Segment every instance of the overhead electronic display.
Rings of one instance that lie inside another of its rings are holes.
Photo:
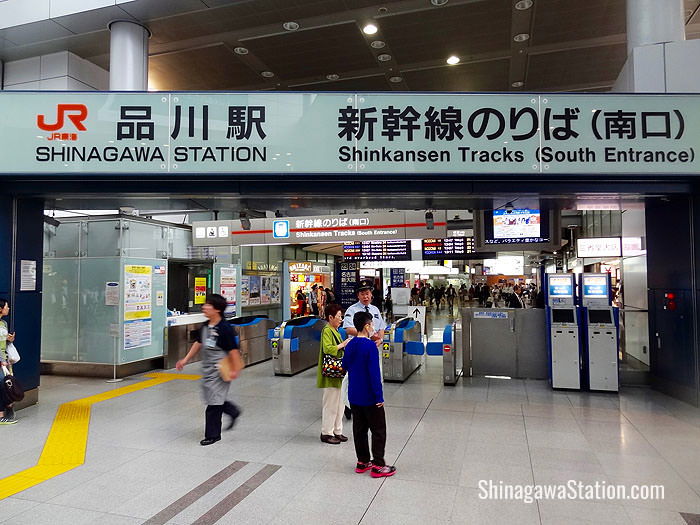
[[[343,244],[343,256],[345,261],[411,261],[411,243],[407,240],[390,240],[386,241],[360,241]]]
[[[493,231],[495,239],[503,239],[507,240],[529,238],[540,238],[540,229],[541,217],[539,209],[514,209],[504,210],[502,209],[493,211]]]
[[[545,204],[540,203],[539,205],[533,203],[532,207],[484,210],[475,215],[476,250],[482,251],[498,247],[498,251],[522,249],[542,249],[550,247],[557,249],[558,239],[557,230],[559,221],[558,214],[551,209]]]
[[[451,237],[449,238],[434,238],[422,240],[422,256],[423,260],[455,260],[477,258],[481,258],[483,255],[475,253],[474,237]]]

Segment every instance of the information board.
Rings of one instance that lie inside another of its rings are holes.
[[[422,256],[423,260],[453,260],[468,259],[482,256],[475,253],[475,245],[473,237],[450,237],[448,238],[434,238],[422,240]]]
[[[343,246],[343,256],[345,261],[407,261],[411,260],[411,245],[409,240],[388,240],[386,241],[361,241],[346,243]]]
[[[344,309],[357,302],[357,297],[356,290],[359,279],[359,264],[356,262],[343,262],[335,265],[336,273],[334,282],[335,287],[336,302]]]

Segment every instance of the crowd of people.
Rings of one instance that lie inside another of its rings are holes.
[[[517,308],[543,308],[543,296],[534,283],[525,285],[517,284],[511,281],[490,285],[483,283],[472,284],[469,288],[464,282],[457,290],[452,284],[446,285],[433,285],[426,281],[420,281],[411,289],[410,302],[411,306],[424,305],[439,311],[446,308],[451,312],[455,305],[461,307],[471,306]]]
[[[292,313],[292,317],[298,317],[308,315],[323,316],[326,306],[336,303],[335,295],[331,289],[314,283],[308,291],[301,287],[297,290],[295,295],[296,307]]]

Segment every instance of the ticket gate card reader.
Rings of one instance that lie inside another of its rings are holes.
[[[619,353],[619,318],[618,309],[611,306],[611,279],[609,274],[581,274],[580,279],[581,300],[582,308],[582,328],[584,381],[590,390],[598,391],[619,392],[619,368],[618,363]]]
[[[291,319],[285,322],[280,326],[269,331],[268,335],[272,352],[274,374],[288,376],[292,375],[317,365],[319,355],[321,332],[326,323],[323,319],[313,316],[305,316]]]
[[[404,382],[421,364],[425,349],[422,339],[422,332],[420,322],[411,317],[405,317],[393,323],[385,333],[385,337],[381,344],[381,367],[384,381]]]
[[[256,315],[252,316],[236,317],[227,321],[234,329],[236,335],[236,339],[244,364],[247,366],[271,359],[272,355],[271,348],[267,341],[269,329],[275,327],[276,322],[263,315]]]
[[[573,274],[546,274],[548,345],[550,361],[550,377],[552,388],[581,390],[581,349],[579,329],[579,311],[575,299],[575,283]]]
[[[443,364],[443,385],[454,386],[462,374],[463,364],[462,338],[461,331],[462,329],[461,318],[453,323],[448,325],[444,328],[441,341],[429,342],[426,345],[426,355],[442,356]]]

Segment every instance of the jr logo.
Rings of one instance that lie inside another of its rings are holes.
[[[83,104],[57,104],[57,119],[55,123],[51,124],[47,123],[44,115],[37,115],[37,126],[44,131],[55,132],[48,137],[48,140],[77,140],[77,133],[57,133],[64,127],[66,116],[72,123],[77,131],[86,131],[87,129],[83,123],[88,115],[88,108]]]

